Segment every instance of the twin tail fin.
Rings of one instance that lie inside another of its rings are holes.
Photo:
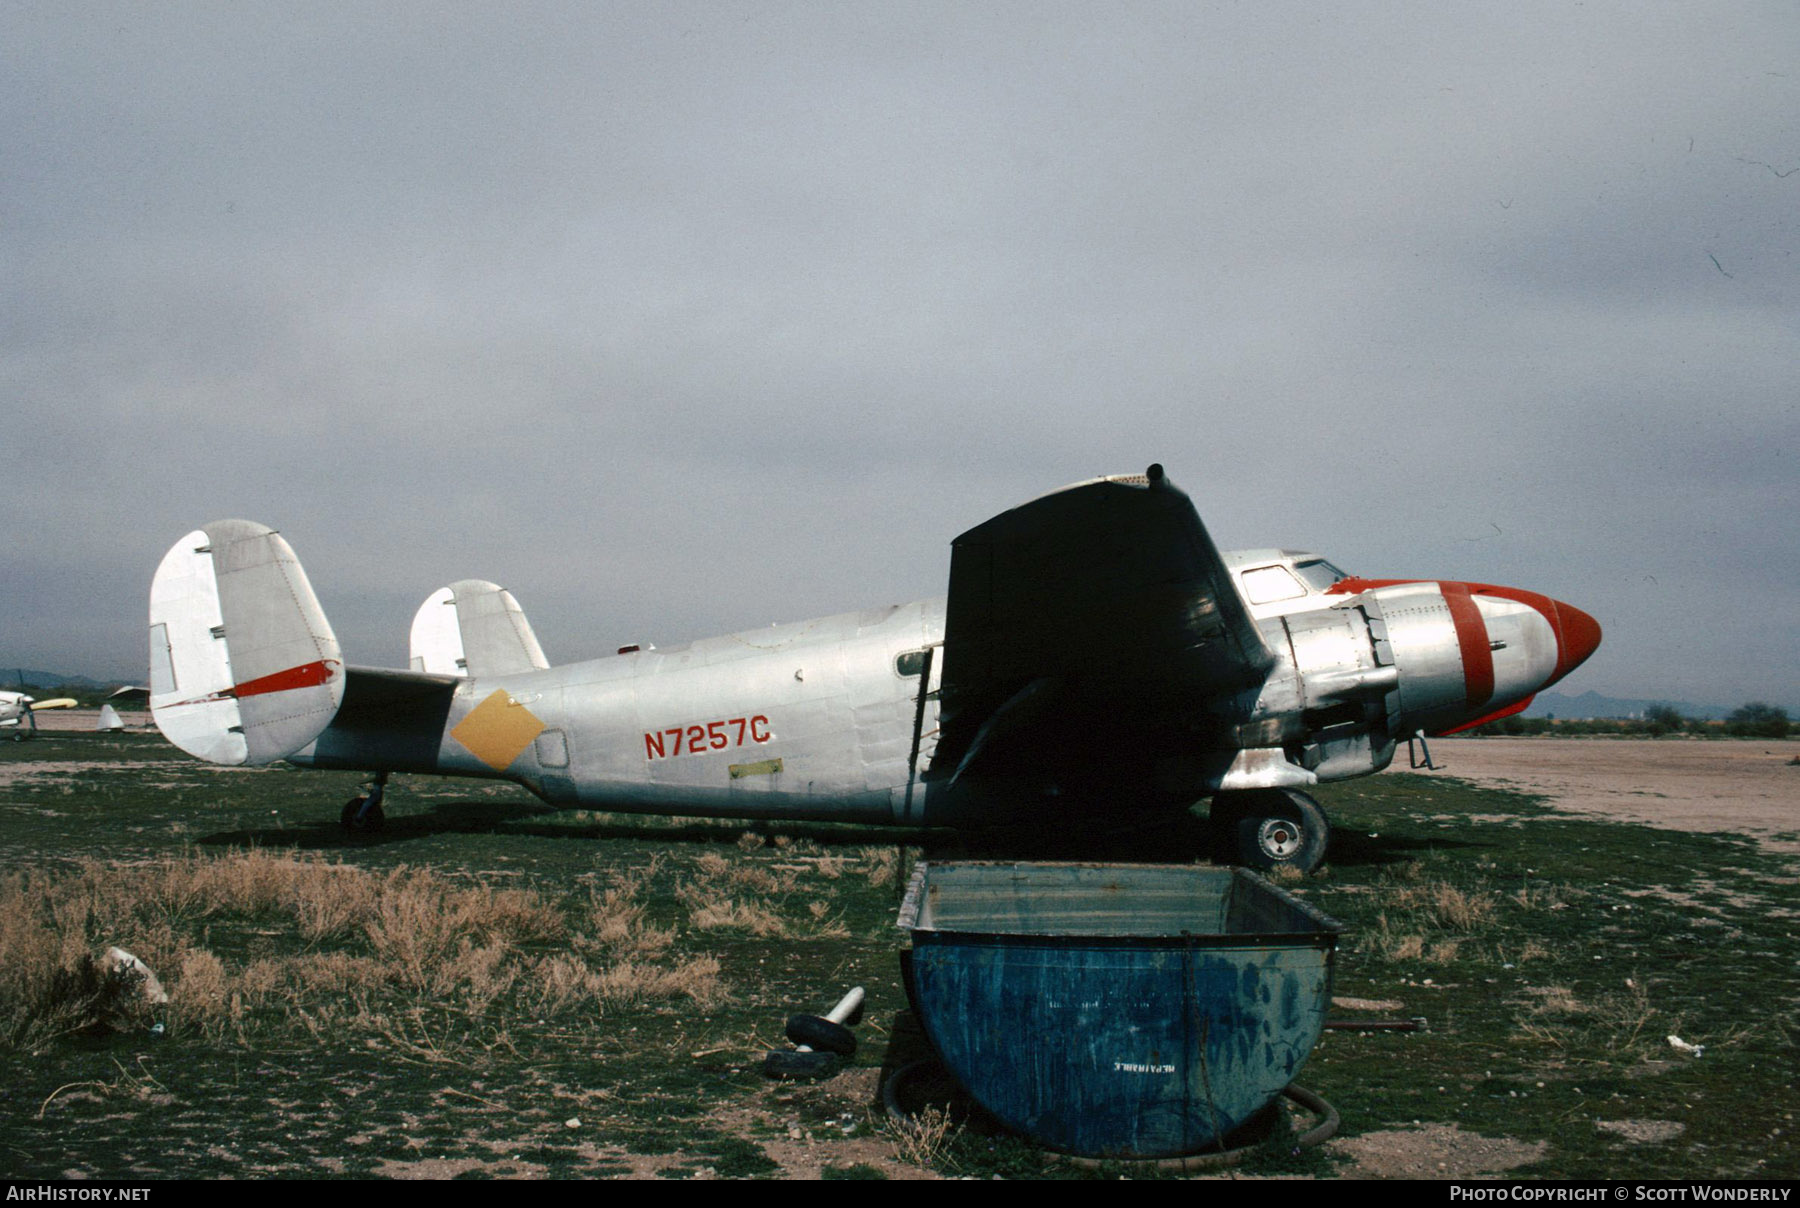
[[[494,583],[468,579],[438,590],[420,608],[411,627],[411,671],[370,671],[346,668],[336,636],[293,549],[277,531],[249,520],[222,520],[188,533],[166,553],[152,581],[150,605],[150,707],[157,726],[172,743],[198,758],[225,765],[261,765],[288,757],[312,745],[337,717],[351,679],[388,684],[403,679],[425,685],[450,685],[453,677],[507,675],[549,668],[540,645],[515,597]]]
[[[470,579],[451,584],[430,595],[414,616],[410,636],[410,668],[415,671],[462,676],[508,675],[546,669],[550,666],[520,605],[509,591],[491,582]]]
[[[292,548],[275,530],[248,520],[223,520],[191,532],[169,549],[152,580],[150,607],[150,707],[157,726],[170,741],[196,757],[225,765],[257,765],[280,759],[312,741],[330,723],[344,697],[345,673],[338,641]]]

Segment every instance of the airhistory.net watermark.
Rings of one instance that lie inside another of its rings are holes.
[[[39,1203],[74,1202],[108,1203],[129,1202],[144,1202],[150,1199],[151,1187],[104,1187],[52,1184],[8,1184],[4,1198],[8,1202],[35,1202]]]

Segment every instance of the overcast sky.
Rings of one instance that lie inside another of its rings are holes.
[[[943,593],[951,537],[999,511],[1073,480],[1164,462],[1221,545],[1314,548],[1358,574],[1483,580],[1545,591],[1598,617],[1606,644],[1563,688],[1716,703],[1799,701],[1800,11],[1791,4],[1122,4],[1116,3],[34,4],[0,6],[0,473],[12,502],[0,540],[0,659],[10,666],[143,680],[147,583],[165,548],[204,521],[240,515],[278,527],[297,549],[353,663],[404,666],[411,613],[431,590],[464,576],[498,580],[519,596],[554,662]]]

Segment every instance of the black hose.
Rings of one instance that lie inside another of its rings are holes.
[[[1089,1168],[1116,1163],[1175,1173],[1192,1173],[1235,1166],[1261,1150],[1262,1143],[1258,1142],[1229,1150],[1151,1159],[1114,1158],[1107,1159],[1067,1156],[1067,1161]],[[1320,1118],[1313,1128],[1295,1140],[1295,1150],[1315,1147],[1335,1135],[1341,1121],[1338,1110],[1315,1093],[1297,1084],[1291,1084],[1280,1093]]]
[[[1237,1165],[1262,1148],[1260,1142],[1229,1150],[1162,1158],[1116,1158],[1100,1159],[1060,1154],[1066,1160],[1085,1167],[1119,1163],[1173,1172],[1194,1172]],[[1280,1094],[1316,1116],[1319,1122],[1293,1142],[1296,1149],[1313,1148],[1335,1135],[1341,1122],[1337,1109],[1315,1093],[1297,1084],[1290,1084]],[[887,1114],[895,1120],[905,1120],[911,1115],[899,1102],[899,1087],[925,1067],[939,1065],[935,1060],[927,1058],[904,1065],[882,1085],[882,1098]]]

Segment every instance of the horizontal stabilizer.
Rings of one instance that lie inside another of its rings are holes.
[[[171,742],[199,758],[226,765],[258,765],[281,759],[307,745],[332,721],[344,694],[344,672],[339,645],[304,572],[288,543],[274,529],[249,521],[225,519],[190,533],[169,550],[153,578],[150,607],[150,704],[154,721]]]
[[[410,634],[410,666],[413,671],[460,676],[495,676],[547,669],[549,664],[520,605],[509,591],[491,582],[466,579],[434,592],[416,612]]]

